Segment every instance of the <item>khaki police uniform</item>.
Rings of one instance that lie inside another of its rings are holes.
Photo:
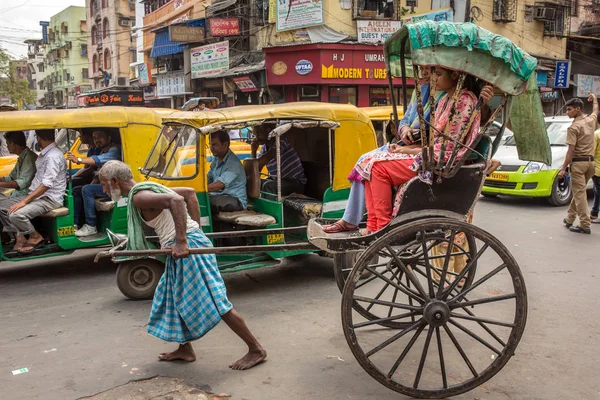
[[[570,167],[570,173],[572,185],[573,197],[567,214],[566,223],[572,224],[578,216],[579,218],[579,227],[589,229],[591,223],[587,198],[586,189],[587,183],[594,174],[595,170],[594,155],[594,133],[597,122],[597,116],[593,114],[591,115],[583,115],[576,118],[568,129],[567,140],[567,144],[575,146],[573,158]]]

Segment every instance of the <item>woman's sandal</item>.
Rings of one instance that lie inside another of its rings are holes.
[[[351,228],[342,221],[337,221],[334,223],[329,225],[323,226],[323,231],[328,234],[354,231],[358,230],[358,226],[351,225],[349,226],[353,226]]]

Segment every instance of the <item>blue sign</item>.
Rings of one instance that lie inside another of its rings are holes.
[[[309,73],[313,70],[313,66],[311,62],[307,60],[299,60],[296,64],[295,68],[297,73],[301,75],[305,75]]]
[[[537,71],[536,75],[537,83],[538,87],[547,87],[548,73],[547,71],[543,71],[539,70],[541,71]]]
[[[42,28],[42,41],[44,44],[48,44],[48,27],[50,23],[47,21],[40,21],[39,23]]]
[[[564,89],[569,87],[570,61],[558,61],[556,64],[554,83],[554,88],[560,88]]]

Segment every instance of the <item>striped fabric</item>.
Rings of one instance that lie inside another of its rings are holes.
[[[180,344],[201,338],[209,331],[220,322],[222,316],[232,309],[232,305],[227,299],[226,288],[218,269],[215,254],[204,254],[202,255],[191,255],[187,258],[179,259],[167,257],[166,268],[155,292],[148,324],[148,333],[163,340]],[[211,243],[199,229],[187,234],[189,248],[212,247]],[[170,242],[167,246],[174,243]]]
[[[281,137],[280,141],[281,161],[281,179],[295,179],[302,183],[306,183],[307,182],[302,164],[300,159],[293,147],[285,137]],[[267,169],[270,177],[276,178],[277,174],[277,160],[276,157],[267,163]],[[275,141],[270,141],[263,146],[259,153],[258,158],[275,146]]]

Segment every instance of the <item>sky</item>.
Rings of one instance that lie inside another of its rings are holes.
[[[39,26],[39,21],[50,21],[50,17],[58,13],[69,6],[73,5],[78,6],[85,6],[85,0],[0,0],[0,47],[8,52],[9,55],[14,58],[21,58],[27,55],[27,46],[21,43],[27,39],[41,39],[41,26]]]

